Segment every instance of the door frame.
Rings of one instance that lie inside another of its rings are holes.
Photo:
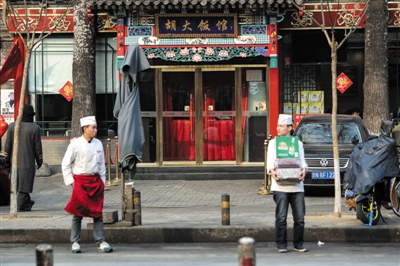
[[[223,65],[169,66],[152,66],[151,68],[155,69],[156,111],[156,123],[157,127],[156,134],[156,164],[159,166],[166,164],[163,160],[163,119],[162,115],[163,109],[163,90],[162,86],[163,82],[162,75],[165,72],[194,72],[195,76],[195,134],[196,162],[181,162],[169,162],[167,163],[177,164],[194,165],[215,164],[215,162],[208,162],[204,163],[203,158],[203,108],[198,108],[199,106],[203,107],[203,90],[202,73],[210,71],[234,71],[235,97],[235,110],[236,114],[235,125],[235,137],[236,165],[242,165],[243,161],[242,132],[242,100],[242,68],[266,68],[266,73],[265,81],[267,87],[269,87],[268,70],[268,65],[258,64],[250,65],[244,64],[242,65]],[[268,104],[270,103],[269,96],[269,91],[267,88],[266,93],[266,100]],[[219,164],[232,164],[232,161],[218,161]],[[269,127],[268,122],[268,116],[266,116],[266,126]]]

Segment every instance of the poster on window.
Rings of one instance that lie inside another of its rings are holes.
[[[9,124],[13,122],[14,122],[14,91],[12,90],[1,89],[1,99],[0,97],[1,104],[1,114],[6,122]]]

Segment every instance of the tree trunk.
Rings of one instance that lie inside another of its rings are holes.
[[[71,138],[77,137],[82,134],[79,119],[86,116],[95,115],[96,111],[95,78],[95,30],[94,23],[89,19],[85,1],[83,0],[74,0],[74,44],[73,67],[73,81],[74,93],[72,113]]]
[[[331,39],[332,40],[331,53],[331,61],[332,83],[332,133],[334,165],[334,179],[335,191],[334,214],[337,217],[341,217],[341,188],[340,175],[339,154],[338,143],[337,120],[337,86],[336,82],[337,74],[337,50],[338,44],[335,38],[335,34],[333,31]]]
[[[369,2],[369,6],[366,12],[365,35],[365,50],[364,91],[364,101],[363,120],[371,133],[379,134],[380,130],[381,120],[389,118],[388,80],[387,44],[387,38],[388,32],[387,28],[388,10],[388,4],[387,0],[374,0]]]

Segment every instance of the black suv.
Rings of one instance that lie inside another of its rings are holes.
[[[302,118],[294,133],[304,145],[305,159],[308,165],[308,171],[304,183],[306,187],[314,186],[321,187],[334,187],[334,162],[333,153],[332,130],[332,119],[331,115],[321,115],[309,116]],[[350,154],[352,153],[354,146],[353,142],[356,140],[360,143],[366,142],[371,137],[367,128],[360,117],[349,115],[337,115],[337,125],[339,149],[339,162],[340,166],[341,184],[343,179],[344,173],[348,167]]]

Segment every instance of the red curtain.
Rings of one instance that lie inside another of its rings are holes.
[[[208,161],[231,160],[235,160],[235,134],[234,125],[235,121],[233,117],[229,119],[218,119],[214,116],[209,116],[208,113],[209,107],[212,107],[209,109],[215,110],[215,86],[212,86],[205,88],[205,103],[203,109],[204,113],[203,122],[203,160]],[[232,106],[232,110],[234,110],[234,88],[232,88],[232,100],[231,98]]]
[[[225,117],[220,118],[208,115],[208,111],[215,111],[216,106],[215,97],[215,86],[209,86],[204,89],[205,96],[203,106],[201,107],[204,112],[203,119],[203,161],[235,160],[236,156],[235,151],[235,118],[233,115],[231,118]],[[163,148],[164,160],[196,160],[194,116],[188,119],[167,117],[163,119]],[[173,102],[179,100],[173,98],[173,90],[172,85],[164,84],[163,109],[163,111],[173,111]],[[242,100],[243,110],[247,110],[247,89],[244,84],[243,89],[243,96]],[[231,110],[235,111],[235,98],[234,87],[230,87],[231,93]],[[243,125],[242,132],[242,143],[244,143],[244,133],[246,122],[246,118],[242,118]],[[194,110],[194,96],[190,100],[190,110]],[[193,96],[194,89],[189,89]]]
[[[167,161],[176,160],[195,160],[196,153],[195,148],[194,119],[182,119],[170,117],[163,117],[163,160]],[[164,84],[164,88],[165,88],[163,96],[163,111],[177,111],[173,109],[173,101],[179,100],[173,98],[173,88],[167,84]],[[191,103],[193,106],[194,98],[191,98]]]

